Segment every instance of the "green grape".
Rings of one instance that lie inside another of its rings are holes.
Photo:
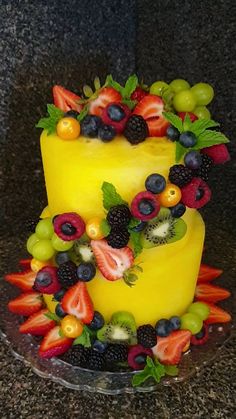
[[[210,311],[209,306],[206,304],[202,302],[197,302],[193,303],[189,306],[188,311],[190,313],[196,314],[198,316],[203,320],[205,320],[208,318]]]
[[[180,318],[181,320],[181,329],[186,329],[190,331],[193,335],[199,333],[202,328],[203,324],[203,322],[202,320],[197,314],[193,313],[186,313]]]
[[[214,92],[213,87],[206,83],[197,83],[191,88],[191,92],[192,92],[195,98],[197,106],[198,105],[203,105],[205,106],[209,104],[212,100],[214,96]]]
[[[41,239],[51,239],[52,235],[53,235],[54,231],[52,220],[51,218],[45,218],[41,220],[40,220],[37,225],[35,231],[36,235]]]
[[[164,91],[169,88],[169,86],[166,82],[162,81],[157,81],[153,83],[150,88],[150,94],[159,95],[157,96],[162,96],[163,91]]]
[[[26,245],[27,251],[32,255],[33,248],[35,244],[39,241],[39,239],[35,233],[33,234],[31,234],[28,239]]]
[[[207,107],[203,106],[198,106],[194,109],[193,113],[200,119],[211,119],[211,115],[209,109],[208,111]]]
[[[57,251],[65,251],[70,250],[74,243],[74,241],[64,241],[57,236],[58,235],[54,233],[52,237],[51,241],[53,248]]]
[[[182,79],[175,79],[169,84],[172,89],[175,93],[177,93],[181,91],[190,89],[190,85],[186,80]]]
[[[173,101],[173,105],[177,112],[192,112],[194,109],[196,105],[196,101],[193,94],[192,94],[191,90],[182,90],[174,96]]]
[[[55,252],[55,251],[52,245],[51,240],[45,239],[41,239],[43,240],[39,240],[33,247],[32,254],[34,258],[40,261],[46,261],[52,258]]]

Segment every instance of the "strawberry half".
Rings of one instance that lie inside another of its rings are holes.
[[[28,258],[26,259],[21,259],[19,262],[20,267],[24,269],[25,270],[26,270],[30,269],[32,258]]]
[[[190,342],[191,336],[191,332],[187,330],[178,330],[174,331],[167,337],[160,338],[158,337],[156,346],[152,348],[154,354],[163,364],[170,365],[175,365],[179,363],[184,347]]]
[[[91,240],[91,246],[96,259],[97,264],[99,269],[105,278],[111,281],[114,281],[122,278],[125,271],[130,268],[133,264],[134,260],[133,252],[129,247],[125,247],[120,249],[113,248],[107,244],[106,240]]]
[[[113,88],[111,87],[105,87],[100,90],[100,91],[97,98],[91,101],[89,107],[89,113],[93,115],[101,116],[102,113],[104,108],[110,103],[115,102],[119,102],[121,101],[121,97],[120,93]]]
[[[39,311],[30,316],[25,322],[20,325],[19,331],[24,334],[28,333],[34,335],[38,335],[43,336],[47,334],[55,325],[56,327],[56,322],[46,316],[50,313],[48,309],[43,309]]]
[[[201,301],[213,303],[223,300],[229,297],[231,294],[227,289],[217,286],[205,283],[206,284],[202,283],[197,285],[195,291],[195,298],[197,301]]]
[[[80,112],[82,108],[82,106],[77,103],[81,98],[77,95],[70,91],[59,85],[55,85],[53,88],[53,92],[54,104],[64,112],[67,112],[71,110],[76,110],[74,111]]]
[[[43,304],[43,302],[40,294],[36,292],[27,292],[29,293],[24,293],[12,300],[8,303],[8,309],[13,313],[14,313],[25,316],[29,316],[34,313],[35,313],[40,310]]]
[[[65,337],[60,335],[60,326],[56,326],[48,332],[41,343],[39,350],[39,355],[43,358],[52,358],[52,357],[60,355],[66,352],[71,346],[73,342],[73,339]]]
[[[145,120],[148,126],[149,130],[149,136],[163,136],[166,134],[166,130],[169,124],[162,115],[162,113],[164,110],[164,102],[159,96],[155,95],[147,94],[149,95],[144,96],[142,100],[137,104],[133,112],[134,114],[141,115]]]
[[[27,269],[22,272],[12,273],[5,275],[5,280],[8,282],[24,291],[28,291],[32,290],[36,276],[36,273],[31,270],[32,269]]]
[[[73,315],[82,321],[83,323],[88,324],[92,321],[94,313],[93,304],[88,292],[87,288],[85,283],[79,281],[76,285],[72,286],[65,294],[61,302],[62,307],[65,312],[69,314]]]
[[[162,137],[166,135],[166,132],[169,125],[170,125],[168,121],[162,116],[158,118],[154,118],[146,121],[148,126],[149,133],[149,137],[150,136]]]
[[[205,321],[206,324],[222,323],[226,323],[231,321],[232,319],[231,315],[227,312],[221,308],[213,304],[207,303],[210,309],[210,313],[208,317]]]
[[[223,270],[215,268],[212,267],[205,264],[201,264],[198,276],[197,283],[203,283],[208,282],[220,276],[223,272]]]

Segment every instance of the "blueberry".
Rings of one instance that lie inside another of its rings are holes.
[[[60,265],[64,263],[69,261],[70,259],[69,254],[66,252],[58,252],[56,255],[55,260],[58,266],[59,265]]]
[[[104,142],[108,142],[112,140],[116,135],[116,131],[114,127],[111,125],[105,125],[105,124],[101,126],[98,131],[98,137]]]
[[[61,301],[66,292],[66,291],[62,289],[60,290],[54,294],[54,299],[58,301]]]
[[[98,133],[98,130],[102,123],[102,122],[101,118],[95,115],[88,115],[82,120],[81,125],[81,131],[82,135],[92,138],[93,138],[97,137]]]
[[[148,223],[144,221],[140,221],[140,223],[131,229],[131,230],[135,232],[139,232],[143,231],[147,224]]]
[[[195,146],[195,145],[197,142],[197,138],[195,134],[193,132],[189,131],[186,131],[182,133],[179,138],[179,142],[183,147],[187,148]]]
[[[63,309],[61,305],[62,304],[57,304],[55,311],[55,313],[58,317],[62,318],[66,316],[67,314]]]
[[[107,348],[108,344],[104,342],[98,341],[100,340],[95,340],[93,345],[93,349],[97,351],[97,352],[104,353]]]
[[[147,190],[155,194],[159,194],[160,193],[165,189],[166,185],[166,181],[164,177],[162,175],[154,173],[148,176],[145,182],[145,186]]]
[[[184,162],[187,167],[193,170],[195,170],[199,168],[201,166],[202,162],[202,158],[201,154],[198,151],[192,150],[187,153],[186,154],[184,158]]]
[[[93,263],[89,262],[82,262],[77,268],[77,273],[78,279],[82,281],[87,282],[93,279],[96,273],[96,269]]]
[[[156,324],[155,328],[156,330],[157,335],[161,337],[165,337],[169,335],[172,330],[172,326],[169,320],[165,319],[160,319]]]
[[[89,328],[92,330],[98,330],[102,328],[104,326],[105,322],[103,317],[102,314],[97,311],[94,311],[94,315],[92,320],[90,324],[89,323]]]
[[[35,286],[41,287],[45,287],[49,286],[52,282],[52,279],[49,273],[47,272],[40,272],[40,270],[37,274],[35,281]]]
[[[172,217],[177,218],[183,217],[182,216],[185,212],[186,211],[186,207],[183,203],[179,202],[179,203],[172,207],[170,209]]]
[[[61,229],[62,233],[68,236],[70,236],[76,233],[76,229],[71,223],[67,222],[61,225]]]
[[[204,195],[204,190],[202,188],[198,188],[196,195],[196,199],[195,197],[196,201],[202,200],[201,199]]]
[[[141,214],[144,215],[150,215],[154,210],[154,206],[153,208],[152,202],[147,199],[142,199],[138,205],[138,208]]]
[[[171,324],[172,328],[172,330],[178,330],[180,328],[181,322],[179,317],[177,316],[172,316],[169,320]]]
[[[147,355],[143,354],[140,354],[135,357],[135,362],[140,365],[142,365],[146,363],[146,361]]]
[[[77,119],[77,117],[79,114],[80,113],[74,110],[71,110],[65,113],[65,117],[72,117],[76,119]]]
[[[167,128],[166,134],[167,138],[171,140],[172,141],[178,141],[180,133],[179,133],[178,129],[171,125]]]
[[[126,115],[124,111],[121,106],[114,104],[107,107],[107,113],[109,117],[112,121],[119,122],[123,119],[124,119]]]

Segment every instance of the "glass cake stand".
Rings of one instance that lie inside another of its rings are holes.
[[[113,395],[123,393],[147,392],[154,391],[159,385],[168,386],[186,380],[193,375],[202,371],[206,365],[222,352],[225,344],[231,336],[232,324],[219,325],[215,325],[210,328],[210,337],[208,341],[205,345],[195,347],[183,355],[179,370],[179,375],[176,377],[166,377],[161,380],[160,384],[156,383],[151,379],[139,387],[132,387],[132,378],[135,373],[133,371],[111,372],[92,371],[87,369],[72,366],[57,358],[47,360],[39,357],[37,353],[39,344],[34,336],[20,334],[19,329],[20,317],[9,312],[7,308],[7,302],[17,295],[17,290],[1,279],[0,284],[0,335],[4,342],[9,345],[10,350],[14,356],[32,368],[34,372],[41,377],[49,379],[66,387],[76,390],[86,390],[92,392],[96,392]],[[231,310],[229,302],[226,309]]]

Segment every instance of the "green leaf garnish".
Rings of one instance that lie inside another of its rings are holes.
[[[116,189],[113,184],[107,182],[103,182],[102,188],[101,188],[103,192],[103,205],[106,210],[109,210],[111,207],[123,204],[125,205],[129,205],[125,202],[117,192]]]
[[[203,133],[206,130],[210,128],[217,127],[219,126],[219,123],[214,121],[215,120],[203,119],[199,119],[195,121],[194,121],[191,126],[191,132],[193,132],[197,137]]]
[[[173,113],[169,112],[163,112],[163,115],[171,124],[172,125],[181,133],[183,130],[183,123],[180,117],[179,117]]]
[[[101,222],[100,228],[101,228],[102,233],[105,237],[108,236],[111,230],[111,228],[109,224],[106,219],[103,219]]]
[[[224,134],[217,131],[210,130],[206,130],[206,131],[199,135],[197,144],[192,148],[197,149],[195,150],[200,149],[212,146],[213,145],[221,144],[224,143],[228,143],[229,141],[227,137]]]
[[[132,111],[134,107],[135,107],[137,103],[137,101],[126,98],[125,97],[122,101],[123,104],[128,106]]]
[[[117,82],[113,79],[112,75],[111,74],[106,77],[105,86],[112,87],[120,93],[122,94],[123,87]]]
[[[84,346],[85,347],[91,347],[90,333],[89,332],[85,326],[84,327],[82,334],[74,340],[73,345],[77,345],[80,344]]]
[[[173,376],[177,376],[179,372],[179,368],[175,365],[165,365],[165,371],[166,375]]]
[[[44,316],[51,320],[53,320],[57,322],[57,323],[61,321],[61,320],[55,313],[47,312],[49,313],[45,313]]]
[[[133,93],[136,88],[138,84],[138,79],[137,75],[134,74],[130,76],[126,82],[124,88],[122,90],[122,96],[125,98],[130,98],[131,94]]]
[[[142,251],[143,249],[143,247],[141,243],[141,236],[140,232],[136,232],[131,230],[132,231],[128,230],[130,231],[130,236],[131,246],[133,250],[135,259]]]
[[[49,135],[56,131],[56,126],[60,119],[64,117],[64,112],[60,109],[56,107],[56,106],[52,104],[48,104],[47,107],[47,111],[49,116],[44,118],[41,118],[37,124],[36,125],[37,128],[47,129],[47,135]]]
[[[88,113],[89,109],[89,107],[87,104],[81,111],[77,117],[77,120],[80,122],[83,120]]]
[[[192,122],[188,113],[186,113],[183,123],[183,131],[187,131],[189,130],[191,131]]]
[[[181,160],[185,153],[186,153],[187,149],[181,145],[177,140],[176,142],[176,149],[175,158],[177,163]]]
[[[139,220],[134,217],[132,217],[129,223],[128,228],[129,232],[132,232],[132,229],[136,227],[140,224],[140,220]]]
[[[65,336],[61,328],[60,328],[58,333],[61,338],[65,337]]]
[[[106,79],[105,86],[109,86],[112,87],[120,93],[123,99],[123,103],[127,104],[127,106],[131,107],[131,109],[134,107],[135,103],[132,103],[134,102],[130,100],[130,97],[133,92],[136,88],[138,84],[138,77],[134,74],[130,76],[126,82],[124,87],[113,79],[112,75],[108,75]]]
[[[136,373],[133,377],[132,381],[132,385],[135,387],[140,385],[145,382],[148,378],[152,378],[158,383],[160,382],[161,378],[165,376],[165,366],[155,359],[154,361],[151,357],[147,357],[146,361],[146,365],[143,371]]]

